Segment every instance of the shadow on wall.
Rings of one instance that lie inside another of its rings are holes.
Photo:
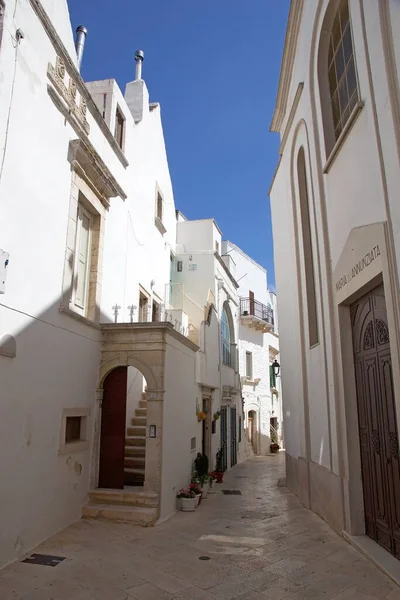
[[[86,502],[89,482],[93,419],[101,353],[101,332],[99,326],[93,326],[60,310],[60,298],[36,316],[7,305],[7,291],[0,298],[1,331],[0,342],[1,421],[7,424],[8,435],[0,435],[0,469],[7,486],[3,486],[1,492],[2,517],[0,555],[0,566],[14,560],[57,531],[80,518],[82,505]],[[74,443],[68,444],[70,435]]]

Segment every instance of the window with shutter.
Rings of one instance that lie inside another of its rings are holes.
[[[80,205],[78,207],[78,220],[77,227],[75,273],[74,272],[75,284],[75,293],[74,302],[76,306],[83,310],[85,310],[88,287],[90,261],[91,239],[91,230],[92,218],[89,212]]]
[[[276,376],[274,370],[274,369],[271,364],[270,367],[270,387],[271,389],[276,387]]]
[[[246,352],[246,376],[250,379],[252,379],[252,353],[250,352]]]

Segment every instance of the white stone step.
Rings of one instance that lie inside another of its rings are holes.
[[[105,504],[146,507],[154,508],[158,506],[158,493],[144,491],[140,488],[127,488],[119,490],[102,488],[90,491],[89,494],[90,500],[92,504]]]
[[[129,523],[142,526],[152,526],[157,520],[157,508],[135,506],[131,506],[116,504],[104,504],[90,503],[82,508],[82,518],[100,519],[117,522]]]
[[[147,418],[145,417],[133,417],[131,420],[131,424],[132,426],[141,427],[146,427],[147,422]]]
[[[144,437],[145,439],[146,435],[146,426],[136,427],[138,426],[133,427],[131,426],[127,428],[127,436]]]
[[[125,439],[125,446],[138,447],[145,447],[146,443],[146,439],[145,437],[127,436]]]

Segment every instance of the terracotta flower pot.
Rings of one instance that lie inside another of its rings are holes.
[[[223,481],[224,472],[216,472],[216,479],[217,483],[222,483]]]

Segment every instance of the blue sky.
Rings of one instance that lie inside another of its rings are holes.
[[[110,78],[116,79],[123,92],[126,83],[134,78],[134,51],[140,47],[145,53],[143,76],[149,89],[151,101],[160,102],[165,136],[176,206],[190,219],[215,218],[225,237],[235,243],[267,269],[270,288],[274,287],[272,235],[268,191],[278,157],[278,136],[268,132],[276,95],[289,4],[289,0],[146,0],[140,2],[129,0],[68,0],[73,28],[82,23],[89,29],[81,74],[86,81]]]

